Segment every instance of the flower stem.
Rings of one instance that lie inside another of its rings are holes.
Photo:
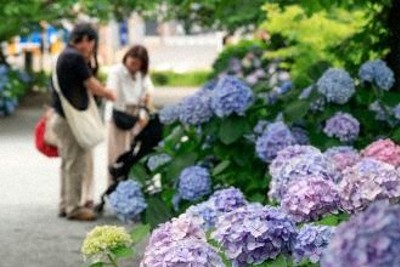
[[[107,253],[108,258],[110,261],[112,266],[117,267],[119,267],[117,263],[109,253]]]

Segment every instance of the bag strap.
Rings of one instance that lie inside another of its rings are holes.
[[[62,93],[59,85],[56,66],[57,60],[53,65],[52,77],[52,81],[53,87],[59,96],[63,94]]]

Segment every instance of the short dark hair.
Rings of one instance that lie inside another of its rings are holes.
[[[90,40],[88,41],[95,40],[97,43],[98,35],[96,31],[92,26],[91,24],[87,23],[80,23],[75,26],[71,32],[69,38],[70,43],[75,44],[80,43],[86,35],[86,37]]]
[[[141,62],[141,67],[140,71],[141,71],[143,75],[147,75],[149,66],[149,58],[147,49],[144,46],[140,45],[135,45],[129,49],[125,54],[123,58],[122,63],[125,64],[129,56],[130,57],[135,58],[140,60]]]

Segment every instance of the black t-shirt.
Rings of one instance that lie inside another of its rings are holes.
[[[71,46],[67,46],[58,58],[56,68],[59,85],[63,95],[77,110],[86,110],[88,106],[88,92],[83,82],[92,76],[92,72],[81,53]],[[58,95],[53,88],[53,106],[58,114],[65,117]]]

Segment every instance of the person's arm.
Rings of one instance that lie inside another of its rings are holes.
[[[103,97],[104,97],[109,100],[114,101],[116,100],[116,93],[112,90],[108,89],[101,84],[97,79],[92,76],[91,77],[85,80],[84,83],[85,87],[91,92],[96,95]]]
[[[144,104],[147,106],[149,105],[151,100],[151,96],[153,95],[154,91],[154,86],[151,80],[149,75],[146,75],[144,78],[143,84],[144,88],[144,92],[143,99]]]

